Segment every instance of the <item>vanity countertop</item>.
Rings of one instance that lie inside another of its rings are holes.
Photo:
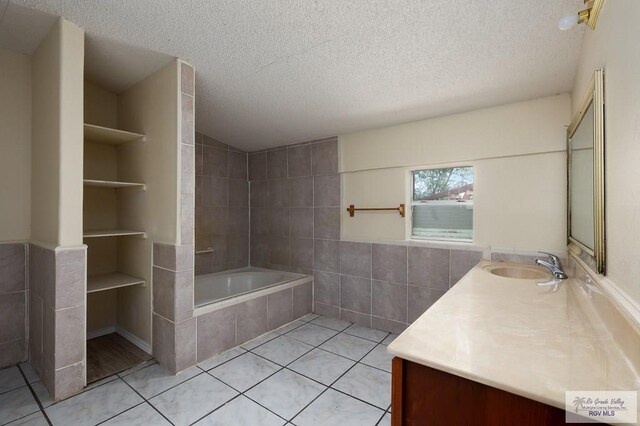
[[[388,346],[388,351],[395,356],[564,409],[566,390],[640,390],[640,347],[635,329],[622,322],[615,308],[601,305],[608,302],[598,288],[584,280],[571,277],[556,288],[538,286],[535,281],[495,276],[483,268],[496,263],[482,261]]]

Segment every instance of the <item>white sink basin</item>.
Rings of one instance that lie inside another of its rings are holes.
[[[552,275],[540,267],[521,265],[501,265],[490,265],[483,268],[488,272],[494,275],[506,278],[532,280],[537,280],[550,279]]]

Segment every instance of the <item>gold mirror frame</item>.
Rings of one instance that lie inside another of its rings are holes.
[[[587,253],[592,261],[586,263],[593,264],[596,273],[606,274],[605,204],[605,178],[604,125],[604,71],[600,69],[595,71],[589,85],[587,93],[571,123],[567,131],[567,209],[568,213],[567,220],[568,239],[570,244],[574,244],[582,250],[582,254]],[[591,249],[572,237],[571,228],[571,139],[592,102],[594,118],[593,133],[594,153],[593,164],[594,180],[593,184],[594,218],[594,247]]]

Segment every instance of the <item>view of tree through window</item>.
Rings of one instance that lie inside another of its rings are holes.
[[[472,166],[434,169],[413,171],[412,229],[413,237],[466,241],[470,241],[473,237],[473,200],[474,178]]]

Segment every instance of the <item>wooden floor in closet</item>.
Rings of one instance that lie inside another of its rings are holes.
[[[116,333],[110,334],[91,339],[87,341],[87,384],[91,383],[104,378],[123,371],[151,359],[151,356],[134,345],[126,339]]]

